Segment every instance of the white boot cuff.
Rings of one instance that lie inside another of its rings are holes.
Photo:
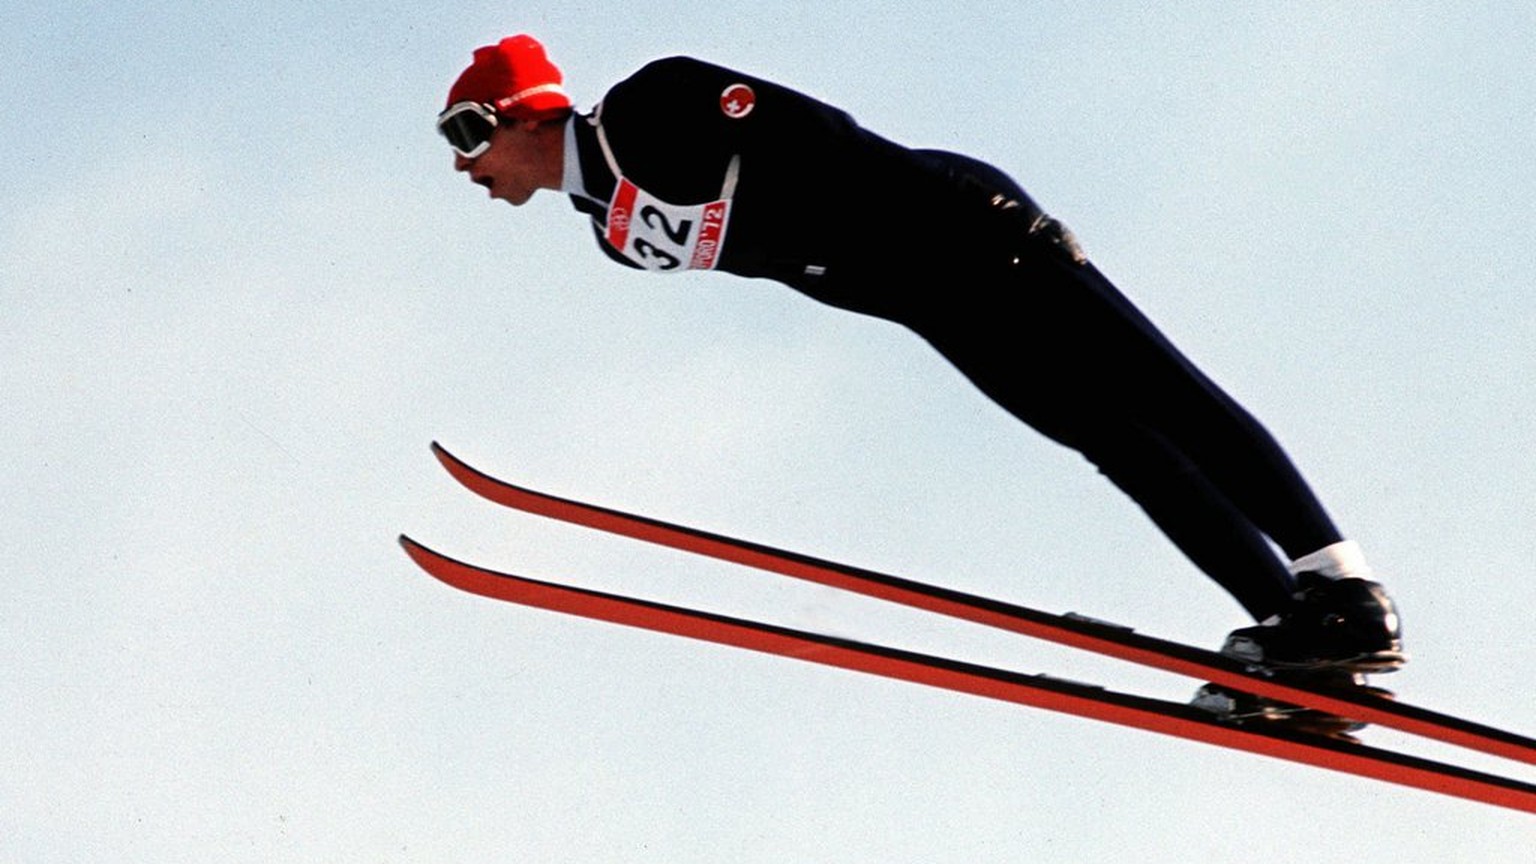
[[[1356,541],[1346,540],[1330,545],[1293,561],[1288,567],[1292,575],[1311,571],[1331,579],[1352,578],[1371,578],[1373,570],[1365,559],[1363,551]]]

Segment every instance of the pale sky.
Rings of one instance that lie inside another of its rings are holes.
[[[457,175],[431,121],[474,47],[523,30],[543,38],[582,108],[650,58],[684,52],[782,82],[831,102],[898,142],[965,151],[998,164],[1074,229],[1102,270],[1276,433],[1400,601],[1413,663],[1381,682],[1413,703],[1536,734],[1528,610],[1536,607],[1536,374],[1531,142],[1536,139],[1536,13],[1519,4],[1259,4],[823,3],[142,3],[124,7],[22,0],[0,11],[8,132],[0,136],[0,374],[4,546],[0,566],[0,862],[485,862],[1318,862],[1356,854],[1396,864],[1529,861],[1536,818],[1085,720],[514,607],[449,590],[418,571],[394,544],[399,532],[490,567],[1182,700],[1199,684],[497,509],[455,486],[427,452],[434,438],[489,472],[559,493],[1044,609],[1121,621],[1153,635],[1213,646],[1244,617],[1086,463],[1003,414],[902,328],[824,307],[779,285],[711,274],[664,279],[611,265],[565,200],[548,193],[513,211]],[[1368,729],[1366,740],[1536,781],[1533,770]]]

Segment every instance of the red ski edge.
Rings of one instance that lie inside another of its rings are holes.
[[[1305,688],[1278,681],[1259,670],[1214,652],[1137,633],[1125,627],[1071,615],[1058,615],[796,553],[515,486],[477,470],[434,442],[432,448],[437,459],[458,482],[485,499],[514,509],[614,534],[882,599],[1179,674],[1204,679],[1236,689],[1531,764],[1536,764],[1536,739],[1404,703],[1355,692]]]
[[[438,580],[466,592],[532,607],[786,657],[1084,717],[1536,814],[1536,786],[1400,753],[1323,738],[1228,725],[1186,705],[1113,692],[1073,682],[1006,671],[884,647],[502,573],[459,562],[401,536],[401,544],[416,563]]]

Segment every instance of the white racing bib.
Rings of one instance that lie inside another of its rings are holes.
[[[716,267],[726,235],[739,169],[739,156],[733,156],[728,165],[717,200],[695,205],[675,205],[652,195],[625,177],[615,158],[600,120],[600,104],[592,117],[601,151],[617,181],[613,196],[608,205],[605,238],[611,247],[637,266],[657,273],[674,273],[689,270],[711,270]]]
[[[731,202],[728,197],[698,205],[672,205],[646,192],[620,175],[613,197],[608,206],[606,237],[608,243],[630,261],[645,269],[661,273],[715,269],[728,224]]]

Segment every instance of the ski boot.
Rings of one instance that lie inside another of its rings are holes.
[[[1298,575],[1295,606],[1259,625],[1237,629],[1228,636],[1220,653],[1245,662],[1273,670],[1331,671],[1351,674],[1394,672],[1408,660],[1402,646],[1400,621],[1394,603],[1378,583],[1358,578],[1330,579],[1309,571]]]
[[[1353,744],[1361,743],[1352,733],[1360,731],[1369,724],[1318,710],[1246,693],[1210,682],[1198,689],[1190,705],[1215,715],[1219,720],[1237,725],[1259,726],[1327,738]],[[1278,673],[1275,680],[1295,683],[1300,686],[1323,687],[1340,690],[1351,689],[1380,698],[1395,698],[1391,691],[1369,685],[1361,674],[1332,670]]]

